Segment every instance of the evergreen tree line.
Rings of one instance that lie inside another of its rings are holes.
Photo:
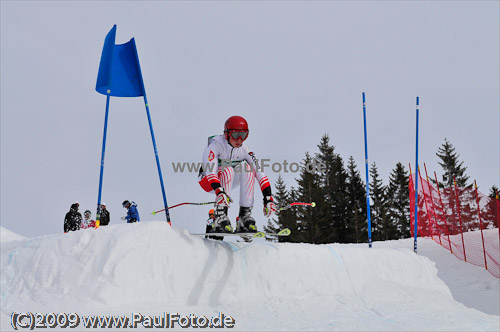
[[[359,243],[368,242],[366,188],[353,157],[349,156],[347,166],[341,156],[335,152],[335,148],[330,142],[330,137],[324,134],[318,146],[319,152],[312,155],[307,152],[302,162],[297,185],[288,189],[281,175],[277,179],[275,198],[281,207],[294,202],[316,202],[316,207],[295,207],[281,211],[263,228],[270,233],[287,227],[292,231],[289,237],[278,237],[277,242],[298,242],[319,244],[330,243]],[[410,226],[409,191],[408,187],[409,173],[399,161],[389,175],[389,182],[386,186],[380,177],[376,163],[372,163],[369,170],[370,184],[372,240],[391,240],[411,237]],[[444,172],[441,187],[452,185],[454,175],[458,186],[467,187],[469,178],[465,173],[466,167],[460,162],[453,146],[446,140],[436,155],[441,159]],[[313,163],[325,165],[325,167],[314,169],[307,167]],[[497,188],[493,185],[489,195]]]

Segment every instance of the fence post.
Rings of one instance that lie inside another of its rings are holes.
[[[484,257],[486,271],[488,269],[487,264],[487,262],[485,250],[485,246],[483,233],[483,229],[481,216],[480,211],[479,199],[477,187],[476,180],[474,182],[475,188],[476,198],[478,209],[478,214],[480,227],[482,240],[483,249],[483,253]]]
[[[450,230],[447,223],[446,219],[446,215],[444,211],[444,207],[441,196],[439,186],[439,181],[438,183],[436,172],[434,172],[437,188],[440,200],[443,216],[447,230],[447,235],[449,243],[450,251],[453,254],[452,248],[451,241],[449,236]]]
[[[460,206],[458,193],[457,188],[457,184],[454,175],[454,185],[456,197],[457,206],[457,210],[460,224],[460,229],[463,247],[464,255],[464,261],[467,262],[466,255],[464,239],[463,234],[462,220],[460,210]]]
[[[424,187],[424,183],[421,176],[420,169],[418,166],[418,176],[420,177],[420,181],[422,186],[423,196],[424,194],[424,203],[426,208],[428,224],[430,229],[431,237],[434,240],[433,238],[434,234],[430,216],[431,216],[431,213],[429,213],[429,209],[427,205],[427,198]],[[428,187],[428,182],[427,185]]]
[[[439,239],[439,244],[442,245],[441,236],[440,227],[437,223],[437,218],[433,195],[430,185],[429,179],[426,167],[426,165],[424,162],[424,167],[426,175],[427,185],[430,195],[434,217],[435,227],[436,227],[436,231],[439,231],[438,235]]]

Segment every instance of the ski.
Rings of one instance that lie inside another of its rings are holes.
[[[222,232],[198,233],[194,233],[193,235],[202,236],[239,236],[249,238],[264,238],[268,236],[289,236],[292,232],[287,228],[276,233],[257,231],[259,232],[234,232],[230,233]]]
[[[239,236],[249,238],[264,238],[266,233],[262,232],[214,232],[210,232],[208,233],[193,233],[193,235],[202,236]]]
[[[281,230],[277,233],[266,233],[266,235],[283,236],[289,236],[291,233],[290,229],[286,228],[282,230]]]

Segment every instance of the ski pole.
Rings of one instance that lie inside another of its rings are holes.
[[[292,207],[297,205],[308,206],[315,207],[316,205],[316,203],[314,202],[308,203],[298,202],[294,202],[282,207],[281,207],[277,210],[282,211],[283,211],[288,209]]]
[[[167,208],[171,209],[182,205],[204,205],[213,204],[216,202],[210,201],[212,202],[208,202],[196,203],[189,202],[181,203]],[[160,209],[162,210],[154,211],[153,210],[152,215],[156,215],[155,214],[163,211],[166,209]]]

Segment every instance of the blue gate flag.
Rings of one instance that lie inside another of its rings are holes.
[[[134,38],[125,44],[115,45],[116,29],[116,24],[106,36],[102,53],[97,80],[96,91],[102,94],[119,97],[136,97],[145,95],[145,91],[141,72]]]
[[[106,37],[105,40],[100,63],[96,87],[96,91],[107,96],[101,159],[100,175],[96,221],[96,225],[100,225],[101,199],[105,153],[110,97],[134,97],[143,96],[156,160],[165,209],[166,218],[168,223],[171,224],[169,211],[167,203],[163,180],[150,113],[145,90],[136,47],[134,38],[122,45],[115,45],[116,29],[115,24]]]

